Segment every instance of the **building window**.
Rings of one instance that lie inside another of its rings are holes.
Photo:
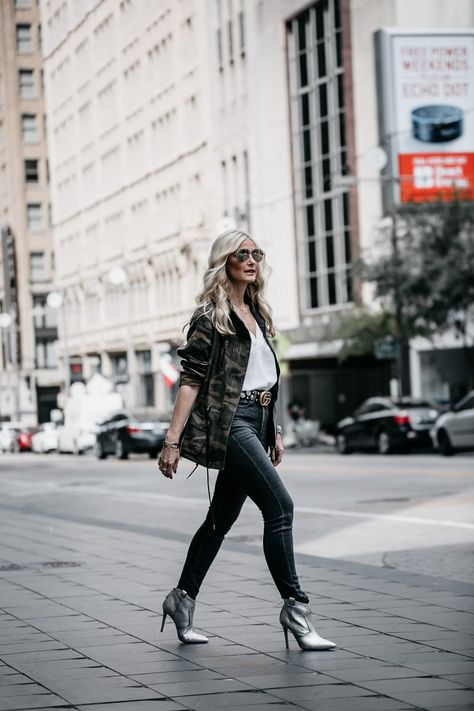
[[[58,309],[50,307],[47,302],[47,297],[43,295],[33,297],[33,309],[34,327],[36,331],[43,329],[57,329],[58,321]]]
[[[22,141],[29,144],[38,142],[38,127],[37,116],[34,114],[21,114],[21,123]]]
[[[154,406],[155,402],[154,391],[154,375],[152,371],[151,355],[151,351],[142,351],[137,353],[137,357],[139,381],[140,406]]]
[[[127,352],[121,352],[119,353],[114,353],[110,355],[110,361],[112,372],[112,379],[114,384],[121,384],[128,383],[129,379],[128,369],[127,362]]]
[[[35,98],[36,94],[35,87],[34,74],[33,70],[25,69],[19,69],[19,91],[20,97],[26,99]]]
[[[57,310],[48,306],[46,295],[33,296],[33,318],[35,337],[35,350],[36,368],[57,368],[56,350],[54,345],[57,340]]]
[[[234,58],[233,37],[233,32],[232,21],[230,18],[227,23],[228,35],[228,42],[229,58],[229,62],[231,66],[234,62]]]
[[[36,282],[41,281],[45,279],[45,256],[44,252],[31,252],[30,255],[30,282]]]
[[[29,231],[34,232],[38,232],[44,230],[43,221],[43,214],[42,207],[41,203],[28,203],[27,206],[27,227]]]
[[[16,27],[16,44],[18,53],[33,53],[33,47],[32,28],[30,24],[17,24]]]
[[[35,352],[36,368],[39,369],[56,368],[58,364],[56,356],[55,341],[50,339],[38,339],[35,344]]]
[[[31,8],[32,2],[32,0],[15,0],[15,8],[18,9],[27,9]]]
[[[240,0],[240,8],[238,14],[239,39],[240,49],[240,54],[242,58],[245,57],[245,24],[243,6],[243,0]]]
[[[333,185],[333,176],[346,174],[346,123],[344,97],[344,68],[342,64],[342,41],[339,0],[318,3],[301,13],[288,24],[288,35],[291,93],[292,126],[294,145],[294,169],[296,190],[295,205],[298,221],[298,229],[304,240],[305,304],[306,308],[318,308],[346,303],[351,300],[351,262],[349,201],[347,192]]]
[[[28,183],[39,183],[39,159],[25,159],[24,163],[25,173],[25,181]]]

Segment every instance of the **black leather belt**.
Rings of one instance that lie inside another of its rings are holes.
[[[248,391],[242,391],[239,398],[255,402],[263,407],[267,407],[271,404],[272,396],[271,391],[267,390],[252,390]]]

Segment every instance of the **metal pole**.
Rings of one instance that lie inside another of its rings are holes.
[[[65,303],[65,292],[61,291],[62,299],[60,309],[62,322],[63,336],[63,352],[65,371],[65,393],[67,397],[69,395],[70,385],[70,366],[68,349],[67,332],[66,306]]]
[[[134,407],[136,403],[135,400],[135,378],[134,355],[132,336],[132,294],[130,278],[128,277],[124,285],[126,293],[127,305],[127,367],[128,375],[129,407]]]
[[[409,341],[406,334],[405,321],[403,311],[403,306],[398,279],[396,279],[394,287],[395,317],[398,333],[397,366],[397,371],[399,391],[400,396],[409,396],[411,392],[409,354]],[[400,264],[400,256],[397,232],[397,220],[396,209],[392,214],[392,231],[391,235],[392,249],[395,270],[396,272]]]

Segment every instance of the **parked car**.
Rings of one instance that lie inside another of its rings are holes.
[[[58,434],[56,424],[52,422],[48,422],[41,425],[36,433],[32,437],[31,443],[33,451],[37,453],[48,453],[57,450],[58,446]]]
[[[160,421],[158,416],[150,416],[150,414],[132,413],[123,409],[113,415],[99,425],[95,447],[96,456],[100,459],[104,459],[109,455],[114,455],[120,459],[127,459],[130,453],[147,453],[151,458],[156,456],[162,447],[166,432],[169,423]]]
[[[17,438],[20,431],[20,426],[10,422],[6,422],[1,425],[0,430],[0,451],[5,452],[13,452],[16,448]]]
[[[86,384],[80,382],[72,383],[68,397],[64,404],[64,423],[58,430],[58,452],[63,453],[71,452],[77,454],[82,454],[95,446],[98,423],[103,421],[123,407],[123,400],[120,394],[113,391],[113,384],[97,372]]]
[[[57,449],[60,454],[69,453],[80,455],[92,450],[95,444],[96,434],[91,430],[98,427],[95,425],[89,425],[87,429],[80,427],[71,428],[66,425],[62,425],[57,428],[57,436],[58,440]]]
[[[442,455],[447,456],[454,454],[456,450],[474,450],[474,391],[472,391],[456,404],[452,410],[441,415],[432,429],[431,434],[435,448],[438,448]]]
[[[432,446],[430,431],[440,413],[438,407],[427,401],[418,401],[406,398],[396,402],[384,397],[374,397],[366,400],[355,412],[352,416],[344,419],[337,424],[336,439],[337,450],[342,454],[347,454],[357,450],[374,450],[382,454],[388,454],[397,450],[401,451],[419,447]]]
[[[32,435],[36,432],[36,428],[22,428],[18,433],[16,442],[15,451],[20,452],[27,452],[31,451],[32,447]]]

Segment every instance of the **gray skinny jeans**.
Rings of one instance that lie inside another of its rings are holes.
[[[238,517],[248,495],[261,510],[264,522],[263,547],[267,564],[276,586],[282,598],[292,597],[303,602],[308,602],[308,598],[301,589],[295,567],[292,532],[293,512],[293,502],[266,451],[266,436],[268,420],[271,409],[242,399],[238,405],[228,440],[225,469],[219,471],[211,503],[215,529],[213,529],[211,510],[208,511],[206,518],[192,539],[178,585],[181,590],[185,590],[192,598],[196,598],[203,580],[218,552],[224,538]]]

